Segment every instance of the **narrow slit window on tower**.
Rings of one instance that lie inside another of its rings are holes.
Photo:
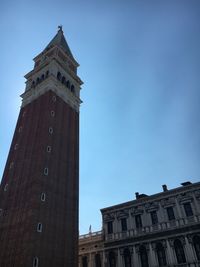
[[[49,133],[52,134],[53,132],[53,128],[51,127],[49,127]]]
[[[38,267],[38,261],[39,263],[38,257],[34,257],[33,260],[33,267]]]
[[[47,152],[50,153],[51,151],[51,146],[47,146]]]
[[[9,168],[12,169],[14,165],[14,162],[11,162]]]
[[[22,126],[20,126],[18,130],[18,132],[22,132]]]
[[[7,183],[4,187],[4,191],[6,192],[8,188],[8,184]]]
[[[44,193],[42,193],[41,196],[41,201],[45,202],[46,198],[46,194]]]
[[[52,110],[51,112],[51,116],[54,117],[55,115],[55,111]]]
[[[46,73],[45,77],[46,75],[46,79],[49,75],[49,71],[47,69]]]
[[[48,168],[46,168],[48,167],[44,168],[44,175],[46,175],[47,177],[48,173]]]
[[[37,232],[42,232],[42,223],[39,222],[37,225]]]
[[[18,148],[18,144],[15,144],[14,149],[15,150],[19,149]]]
[[[56,96],[53,96],[52,99],[53,102],[56,102]]]

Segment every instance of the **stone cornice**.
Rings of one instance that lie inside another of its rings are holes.
[[[42,95],[51,90],[65,102],[71,106],[72,108],[76,110],[76,112],[79,112],[79,108],[81,103],[82,103],[81,99],[76,96],[69,90],[63,85],[52,75],[49,76],[49,77],[40,84],[38,84],[36,88],[32,88],[26,91],[21,95],[22,99],[22,107],[23,107],[30,103]]]

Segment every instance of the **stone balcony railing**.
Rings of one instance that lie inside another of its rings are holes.
[[[136,237],[153,233],[157,232],[161,232],[174,229],[183,227],[188,225],[192,225],[199,224],[200,222],[200,215],[196,215],[191,217],[178,219],[172,221],[164,222],[153,225],[143,227],[136,229],[130,229],[126,231],[122,232],[115,232],[111,234],[105,234],[105,241],[110,241],[123,239]]]
[[[103,231],[98,231],[96,232],[92,232],[87,234],[81,235],[79,237],[79,244],[88,242],[94,241],[94,242],[103,240]]]

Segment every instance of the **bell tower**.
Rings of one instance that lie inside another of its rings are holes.
[[[60,25],[57,34],[40,54],[34,58],[34,68],[25,77],[27,81],[25,91],[22,95],[22,104],[0,187],[0,267],[78,267],[78,209],[79,187],[79,123],[80,91],[82,83],[76,72],[79,65],[74,58],[67,43]]]

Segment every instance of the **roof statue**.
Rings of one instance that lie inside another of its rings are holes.
[[[62,26],[63,25],[59,25],[58,27],[58,31],[56,35],[55,36],[46,47],[44,50],[44,51],[47,50],[56,45],[62,48],[68,56],[74,60],[74,58],[68,45],[63,33]]]

